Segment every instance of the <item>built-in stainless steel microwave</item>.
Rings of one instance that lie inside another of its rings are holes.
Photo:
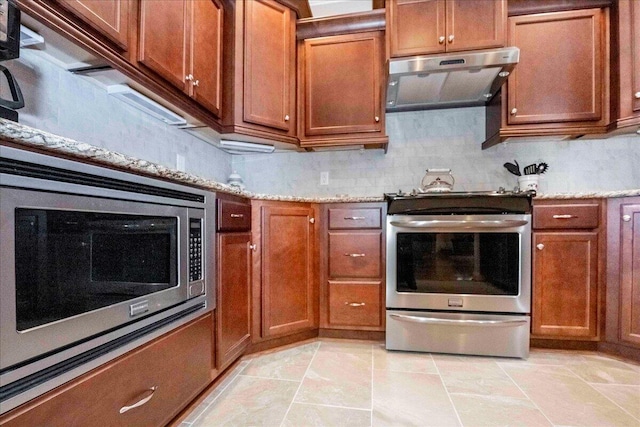
[[[54,373],[74,368],[85,360],[109,351],[173,320],[213,306],[211,258],[215,194],[107,169],[0,146],[0,403],[22,392],[28,385],[48,380]]]

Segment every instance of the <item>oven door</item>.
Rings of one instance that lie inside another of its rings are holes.
[[[189,253],[189,217],[203,216],[203,210],[130,201],[8,188],[2,188],[0,259],[0,324],[0,367],[2,371],[51,354],[75,343],[82,342],[183,303],[188,299],[187,269]]]
[[[531,215],[527,214],[499,215],[415,215],[388,215],[387,220],[387,281],[386,304],[388,309],[401,309],[511,313],[529,313],[531,296],[531,262],[530,258],[531,232]]]

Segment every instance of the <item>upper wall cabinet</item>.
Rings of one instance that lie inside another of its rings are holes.
[[[509,17],[508,44],[520,48],[520,60],[503,87],[501,96],[495,96],[487,110],[487,140],[482,146],[486,148],[507,137],[556,135],[575,136],[606,133],[611,122],[609,81],[609,40],[608,9],[588,9],[560,12],[544,13]]]
[[[220,115],[222,96],[221,92],[222,48],[221,40],[222,36],[223,12],[220,0],[141,0],[140,5],[139,62],[156,72],[216,115]]]
[[[384,110],[382,90],[384,75],[383,33],[376,31],[363,33],[313,38],[302,41],[299,46],[299,106],[300,110],[299,135],[301,146],[324,146],[358,144],[385,146],[389,139],[384,135]]]
[[[617,127],[622,128],[640,125],[640,3],[635,0],[619,0],[618,5],[618,25],[619,83],[619,105]]]
[[[470,1],[466,0],[387,0],[386,7],[387,11],[388,33],[390,56],[395,57],[502,47],[504,46],[506,36],[507,0]]]
[[[297,144],[295,121],[295,32],[296,14],[289,8],[274,0],[238,0],[225,10],[225,35],[229,35],[229,39],[225,41],[225,88],[224,99],[223,134],[235,134]]]
[[[128,36],[129,22],[130,0],[57,0],[63,7],[71,11],[84,22],[114,43],[120,48],[124,50],[128,50],[129,44]]]

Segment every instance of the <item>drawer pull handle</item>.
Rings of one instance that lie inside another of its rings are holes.
[[[352,220],[356,221],[359,220],[363,220],[366,218],[362,216],[353,216],[351,217],[344,217],[344,220]]]
[[[154,386],[147,390],[151,392],[149,395],[137,402],[132,405],[128,406],[123,406],[119,411],[120,415],[130,410],[143,405],[150,401],[154,395],[154,394],[158,387]]]
[[[360,307],[365,306],[365,303],[363,302],[345,302],[345,305],[347,305],[351,307]]]
[[[242,214],[235,214],[234,213],[230,214],[230,217],[233,218],[242,218],[245,216]]]
[[[343,255],[355,258],[359,257],[363,257],[367,256],[363,253],[346,253]]]
[[[578,217],[570,214],[561,214],[559,215],[553,215],[552,219],[569,219],[576,218]]]

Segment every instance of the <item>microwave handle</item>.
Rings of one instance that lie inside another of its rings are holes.
[[[397,320],[406,322],[427,324],[444,325],[458,325],[462,326],[466,325],[471,326],[477,325],[478,326],[491,326],[495,327],[508,326],[513,326],[527,323],[527,319],[496,320],[480,320],[458,319],[450,319],[412,316],[394,314],[390,314],[391,317]]]
[[[486,229],[509,228],[520,227],[526,225],[529,221],[521,220],[437,220],[422,220],[400,221],[390,221],[391,226],[410,228],[440,228],[465,229],[469,228],[476,229]]]

